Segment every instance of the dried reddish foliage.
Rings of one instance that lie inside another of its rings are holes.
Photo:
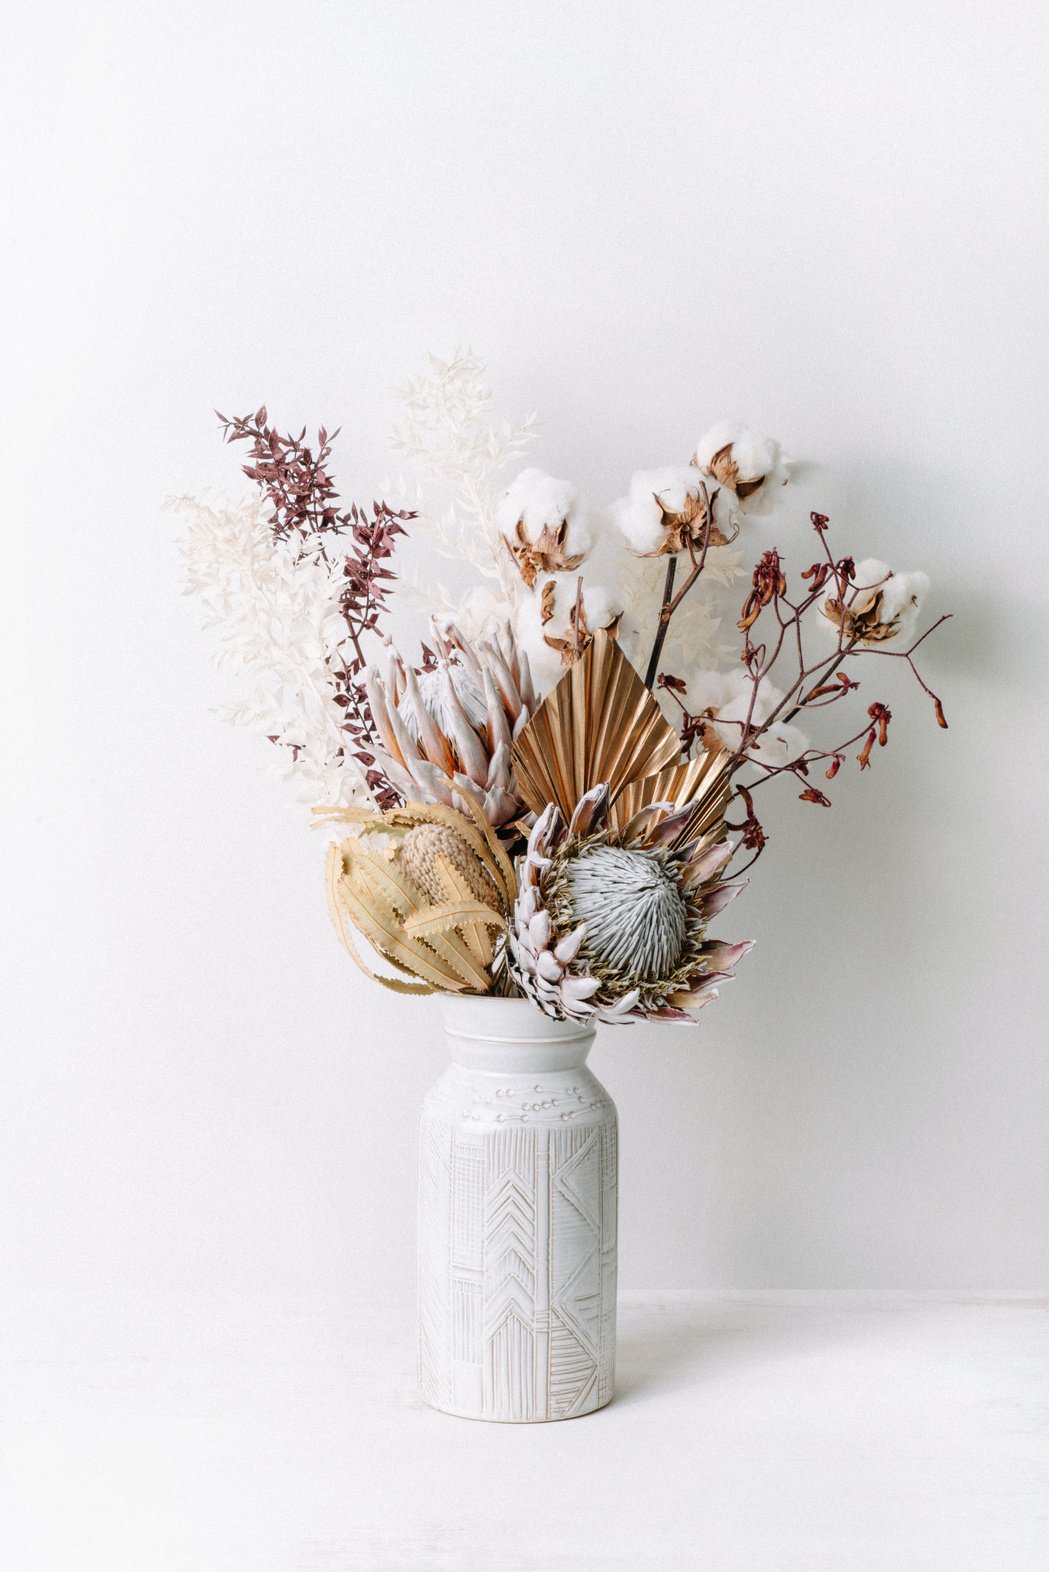
[[[331,566],[342,556],[343,587],[338,601],[347,629],[339,647],[327,657],[335,692],[335,703],[343,710],[347,752],[364,767],[369,790],[379,807],[397,806],[402,799],[376,764],[374,727],[362,677],[367,663],[361,641],[367,635],[377,632],[395,574],[388,564],[404,527],[416,514],[392,509],[384,502],[372,501],[370,513],[356,504],[343,507],[328,466],[337,430],[330,434],[321,426],[314,448],[307,444],[305,427],[298,437],[281,434],[269,424],[265,404],[252,415],[230,419],[217,412],[228,442],[251,442],[251,462],[242,466],[244,474],[260,488],[273,510],[273,537],[282,541],[294,533],[313,538],[320,560]],[[327,537],[337,537],[350,548],[345,553],[329,551]]]
[[[920,675],[913,657],[920,644],[949,617],[942,616],[906,648],[897,650],[862,642],[863,622],[852,626],[846,618],[838,633],[837,646],[810,660],[805,651],[805,631],[814,616],[822,616],[818,603],[831,583],[840,604],[854,586],[855,562],[850,556],[835,560],[826,542],[829,519],[815,512],[810,517],[824,556],[799,574],[804,585],[792,594],[778,550],[765,551],[753,570],[751,587],[742,608],[738,627],[743,636],[740,657],[753,688],[746,719],[725,723],[739,727],[739,740],[731,745],[730,777],[747,767],[761,772],[745,785],[735,782],[735,796],[743,807],[743,819],[730,825],[756,860],[768,840],[754,809],[753,792],[763,783],[778,776],[793,776],[802,788],[799,800],[829,808],[832,800],[808,780],[810,765],[824,763],[826,780],[835,779],[851,748],[862,742],[856,761],[861,771],[869,769],[874,748],[887,746],[892,712],[880,700],[869,705],[863,726],[829,749],[810,748],[782,765],[771,765],[746,757],[772,726],[792,722],[801,712],[842,702],[860,685],[840,668],[846,660],[869,656],[904,660],[933,704],[937,725],[947,728],[942,703]],[[691,714],[682,697],[688,690],[684,679],[663,672],[654,681],[680,707],[682,748],[727,746],[712,726],[713,712]],[[657,660],[670,619],[683,594],[673,595],[673,572],[668,571],[653,657]],[[774,671],[783,696],[760,723],[754,718],[759,692]],[[701,570],[705,551],[696,555],[688,588]],[[656,673],[650,665],[650,687]]]

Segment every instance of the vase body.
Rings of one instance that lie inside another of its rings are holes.
[[[535,1422],[576,1417],[603,1406],[613,1395],[616,1288],[617,1128],[615,1105],[584,1063],[595,1036],[593,1027],[548,1019],[525,1000],[450,996],[444,1003],[444,1026],[452,1063],[424,1100],[421,1124],[419,1222],[419,1367],[422,1396],[435,1408],[467,1417],[509,1422]]]

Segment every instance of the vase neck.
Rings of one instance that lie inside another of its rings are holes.
[[[501,1075],[509,1073],[542,1073],[579,1068],[584,1064],[595,1037],[594,1027],[577,1022],[552,1020],[524,999],[507,999],[475,996],[450,997],[443,1001],[444,1029],[453,1062],[467,1069]]]

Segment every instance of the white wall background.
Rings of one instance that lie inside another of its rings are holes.
[[[837,542],[931,572],[934,611],[958,614],[927,652],[928,678],[945,693],[952,730],[940,734],[919,694],[890,683],[895,737],[868,777],[843,780],[830,814],[781,797],[769,817],[774,839],[733,924],[761,946],[695,1033],[634,1028],[601,1041],[593,1062],[619,1103],[623,1130],[622,1280],[625,1286],[1036,1286],[1049,1280],[1046,845],[1046,22],[1041,6],[781,4],[409,4],[35,6],[8,20],[3,92],[3,562],[15,581],[4,597],[6,980],[0,1206],[6,1279],[59,1294],[405,1285],[413,1274],[414,1110],[444,1063],[431,1010],[393,1004],[356,974],[331,937],[305,814],[261,769],[265,748],[208,713],[225,693],[180,587],[169,493],[235,484],[237,452],[221,448],[210,410],[268,405],[281,424],[344,423],[338,466],[347,491],[370,498],[390,464],[391,387],[435,352],[467,341],[486,357],[509,410],[542,409],[541,464],[608,498],[632,470],[681,453],[710,419],[743,413],[809,461],[778,531],[800,565],[810,507],[832,514]]]

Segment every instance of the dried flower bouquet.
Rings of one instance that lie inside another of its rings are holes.
[[[329,848],[327,877],[332,916],[347,950],[372,977],[398,992],[520,995],[557,1020],[692,1020],[752,946],[714,937],[709,924],[745,886],[730,866],[741,853],[748,868],[767,844],[754,799],[770,780],[794,779],[804,802],[831,806],[817,779],[834,780],[853,750],[861,772],[889,739],[889,707],[858,698],[857,660],[893,658],[905,662],[945,728],[943,706],[917,669],[917,650],[946,617],[920,629],[927,576],[832,551],[827,517],[811,514],[816,559],[791,583],[778,549],[760,552],[738,611],[736,648],[721,642],[724,603],[740,579],[749,519],[774,507],[790,470],[777,442],[727,422],[704,433],[687,463],[634,474],[619,502],[591,507],[569,483],[528,467],[507,482],[505,471],[532,439],[535,420],[494,425],[482,366],[463,354],[410,383],[395,445],[428,482],[365,508],[341,503],[329,468],[335,434],[281,436],[265,410],[222,422],[228,441],[248,443],[252,499],[218,506],[186,498],[188,589],[202,598],[225,660],[257,681],[253,697],[229,714],[264,733],[323,821],[349,831]],[[429,601],[429,628],[414,658],[395,649],[385,631],[396,555],[406,537],[429,538],[439,554],[471,565],[482,581],[464,596],[401,574],[400,591]],[[831,743],[811,742],[805,728],[830,708],[843,719]]]

